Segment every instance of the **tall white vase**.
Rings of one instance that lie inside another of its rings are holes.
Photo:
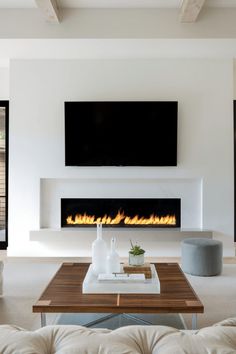
[[[93,241],[92,246],[92,262],[93,272],[96,274],[106,273],[106,262],[105,262],[107,255],[107,246],[105,241],[103,240],[102,235],[102,223],[98,224],[97,225],[97,236],[96,240]]]

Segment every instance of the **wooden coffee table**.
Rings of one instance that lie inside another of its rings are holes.
[[[196,329],[197,325],[197,313],[204,313],[204,307],[177,263],[155,263],[160,282],[161,290],[161,294],[82,294],[82,287],[83,280],[89,267],[89,263],[63,263],[36,303],[33,307],[33,313],[41,313],[41,325],[46,326],[46,313],[104,313],[115,314],[148,313],[188,313],[192,314],[192,329]]]

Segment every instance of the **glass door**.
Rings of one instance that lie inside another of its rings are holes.
[[[8,207],[8,125],[9,105],[8,101],[0,101],[0,249],[6,249],[8,244],[8,229],[7,225]]]

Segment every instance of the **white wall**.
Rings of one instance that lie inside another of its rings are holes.
[[[0,100],[8,100],[9,98],[9,68],[4,67],[0,67]]]
[[[233,255],[233,126],[232,110],[233,90],[233,60],[189,59],[175,59],[133,60],[16,60],[11,62],[10,73],[11,100],[10,121],[10,186],[9,203],[10,207],[9,218],[9,254],[19,255],[28,254],[44,254],[46,244],[29,242],[29,231],[40,228],[42,200],[42,182],[51,178],[70,181],[84,179],[94,179],[99,184],[99,179],[120,181],[114,187],[114,194],[122,194],[122,182],[126,188],[134,184],[137,177],[143,181],[136,194],[145,194],[145,189],[151,179],[155,180],[158,185],[158,179],[178,180],[192,179],[201,182],[200,194],[201,204],[201,220],[203,228],[213,230],[215,236],[223,240],[227,254]],[[142,100],[179,100],[178,166],[170,168],[130,168],[126,167],[96,168],[64,167],[64,100]],[[55,239],[53,255],[74,255],[74,245],[67,244],[66,238],[59,246]],[[153,255],[159,255],[157,239],[156,250],[151,244]],[[165,247],[166,256],[173,255],[173,251]],[[78,242],[82,248],[83,239],[80,235]],[[90,251],[87,247],[82,254]]]

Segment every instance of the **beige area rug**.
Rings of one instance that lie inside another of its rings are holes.
[[[4,295],[0,300],[0,324],[13,324],[28,329],[35,329],[40,327],[40,315],[32,313],[32,306],[36,301],[48,282],[59,267],[61,263],[38,263],[16,262],[11,261],[5,262],[4,269]],[[199,277],[187,275],[187,277],[203,303],[205,308],[205,313],[198,315],[198,327],[203,327],[211,325],[226,318],[236,316],[236,265],[224,264],[222,275],[214,277]],[[47,315],[48,324],[54,324],[58,319],[58,315]],[[182,315],[190,329],[191,325],[191,315]]]
[[[36,301],[60,265],[59,263],[32,263],[24,262],[26,263],[9,261],[4,263],[3,280],[3,295],[0,299],[0,324],[12,324],[28,329],[36,329],[40,327],[40,314],[32,314],[32,306]]]
[[[225,264],[223,267],[223,271],[220,276],[208,277],[203,277],[193,276],[186,274],[187,278],[202,302],[205,310],[203,314],[198,314],[198,328],[200,328],[211,325],[226,318],[232,317],[236,317],[236,264]],[[183,316],[188,327],[191,326],[191,315],[183,315]]]

